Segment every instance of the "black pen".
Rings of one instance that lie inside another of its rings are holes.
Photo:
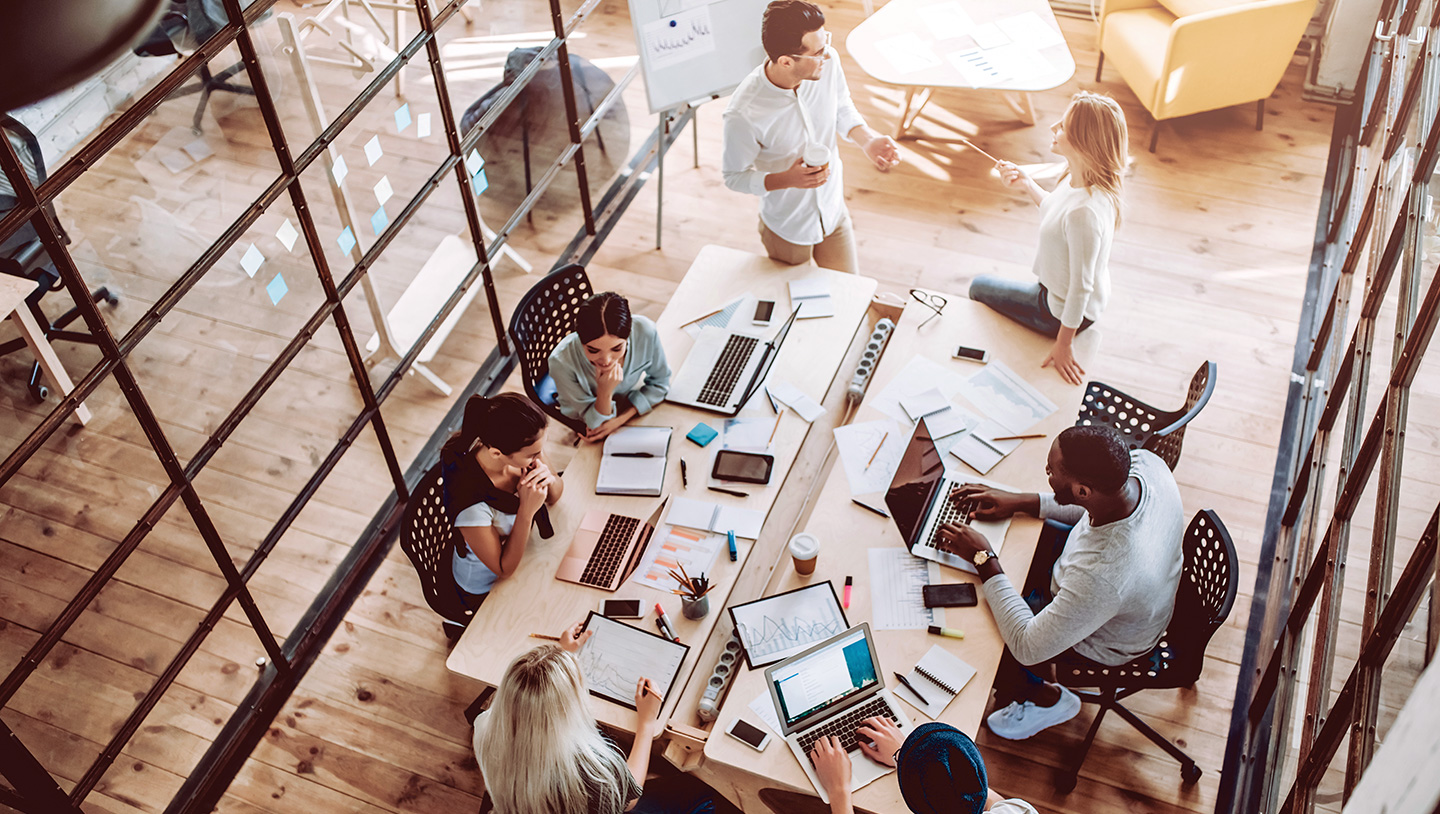
[[[895,677],[907,688],[916,695],[918,699],[928,707],[931,702],[912,685],[904,675],[898,672],[894,672]]]
[[[682,458],[680,462],[680,467],[682,478],[682,487],[688,488],[688,475],[686,461]]]
[[[852,503],[878,515],[884,517],[889,517],[889,515],[872,506],[861,502],[852,498]]]
[[[652,453],[646,452],[624,452],[620,453],[614,453],[609,457],[632,458],[651,458],[655,457]]]
[[[717,492],[737,497],[744,498],[750,496],[746,493],[720,487],[710,486],[706,487],[711,491]]]

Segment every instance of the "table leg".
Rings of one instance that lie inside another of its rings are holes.
[[[67,395],[74,390],[74,385],[40,327],[23,303],[12,312],[11,316],[25,341],[34,354],[43,372],[61,395]],[[75,410],[75,417],[83,425],[89,422],[92,413],[82,402]]]
[[[1028,92],[1020,92],[1014,93],[1004,92],[1001,97],[1021,119],[1026,124],[1032,126],[1036,123],[1036,118],[1031,97]]]
[[[907,127],[907,118],[909,114],[913,98],[916,92],[916,87],[906,87],[905,100],[903,108],[897,122],[893,137],[897,141],[903,138]]]

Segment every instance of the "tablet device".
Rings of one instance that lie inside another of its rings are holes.
[[[720,480],[759,484],[768,484],[774,465],[774,457],[770,455],[724,449],[717,453],[712,471],[712,477]]]
[[[595,632],[577,654],[586,683],[591,694],[635,710],[634,698],[636,685],[640,677],[649,678],[665,699],[669,698],[689,646],[606,617],[592,610],[585,621],[584,630]]]

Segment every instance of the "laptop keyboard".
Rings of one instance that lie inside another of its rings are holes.
[[[937,512],[936,521],[929,536],[921,545],[928,548],[939,550],[939,530],[942,525],[949,523],[964,523],[968,521],[968,515],[977,508],[978,501],[971,499],[958,501],[951,499],[947,494]]]
[[[797,741],[802,751],[808,759],[816,741],[824,737],[833,736],[838,738],[842,747],[848,752],[858,748],[857,730],[863,720],[872,717],[884,717],[900,725],[889,705],[882,696],[871,701],[856,707],[842,715],[834,717],[821,726],[797,735]]]
[[[731,335],[697,397],[698,402],[719,406],[726,405],[751,355],[759,340],[755,337],[747,336]]]
[[[625,550],[641,520],[635,518],[611,514],[608,518],[606,524],[579,580],[581,584],[608,589],[621,564]]]

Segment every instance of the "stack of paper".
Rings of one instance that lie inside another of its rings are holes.
[[[608,437],[603,446],[602,457],[597,476],[596,493],[643,496],[660,496],[663,486],[666,468],[668,445],[673,430],[668,427],[653,427],[634,426],[622,428]]]
[[[792,280],[788,283],[792,306],[799,307],[798,319],[804,319],[834,316],[835,312],[828,281],[823,278],[806,278],[808,279]]]

